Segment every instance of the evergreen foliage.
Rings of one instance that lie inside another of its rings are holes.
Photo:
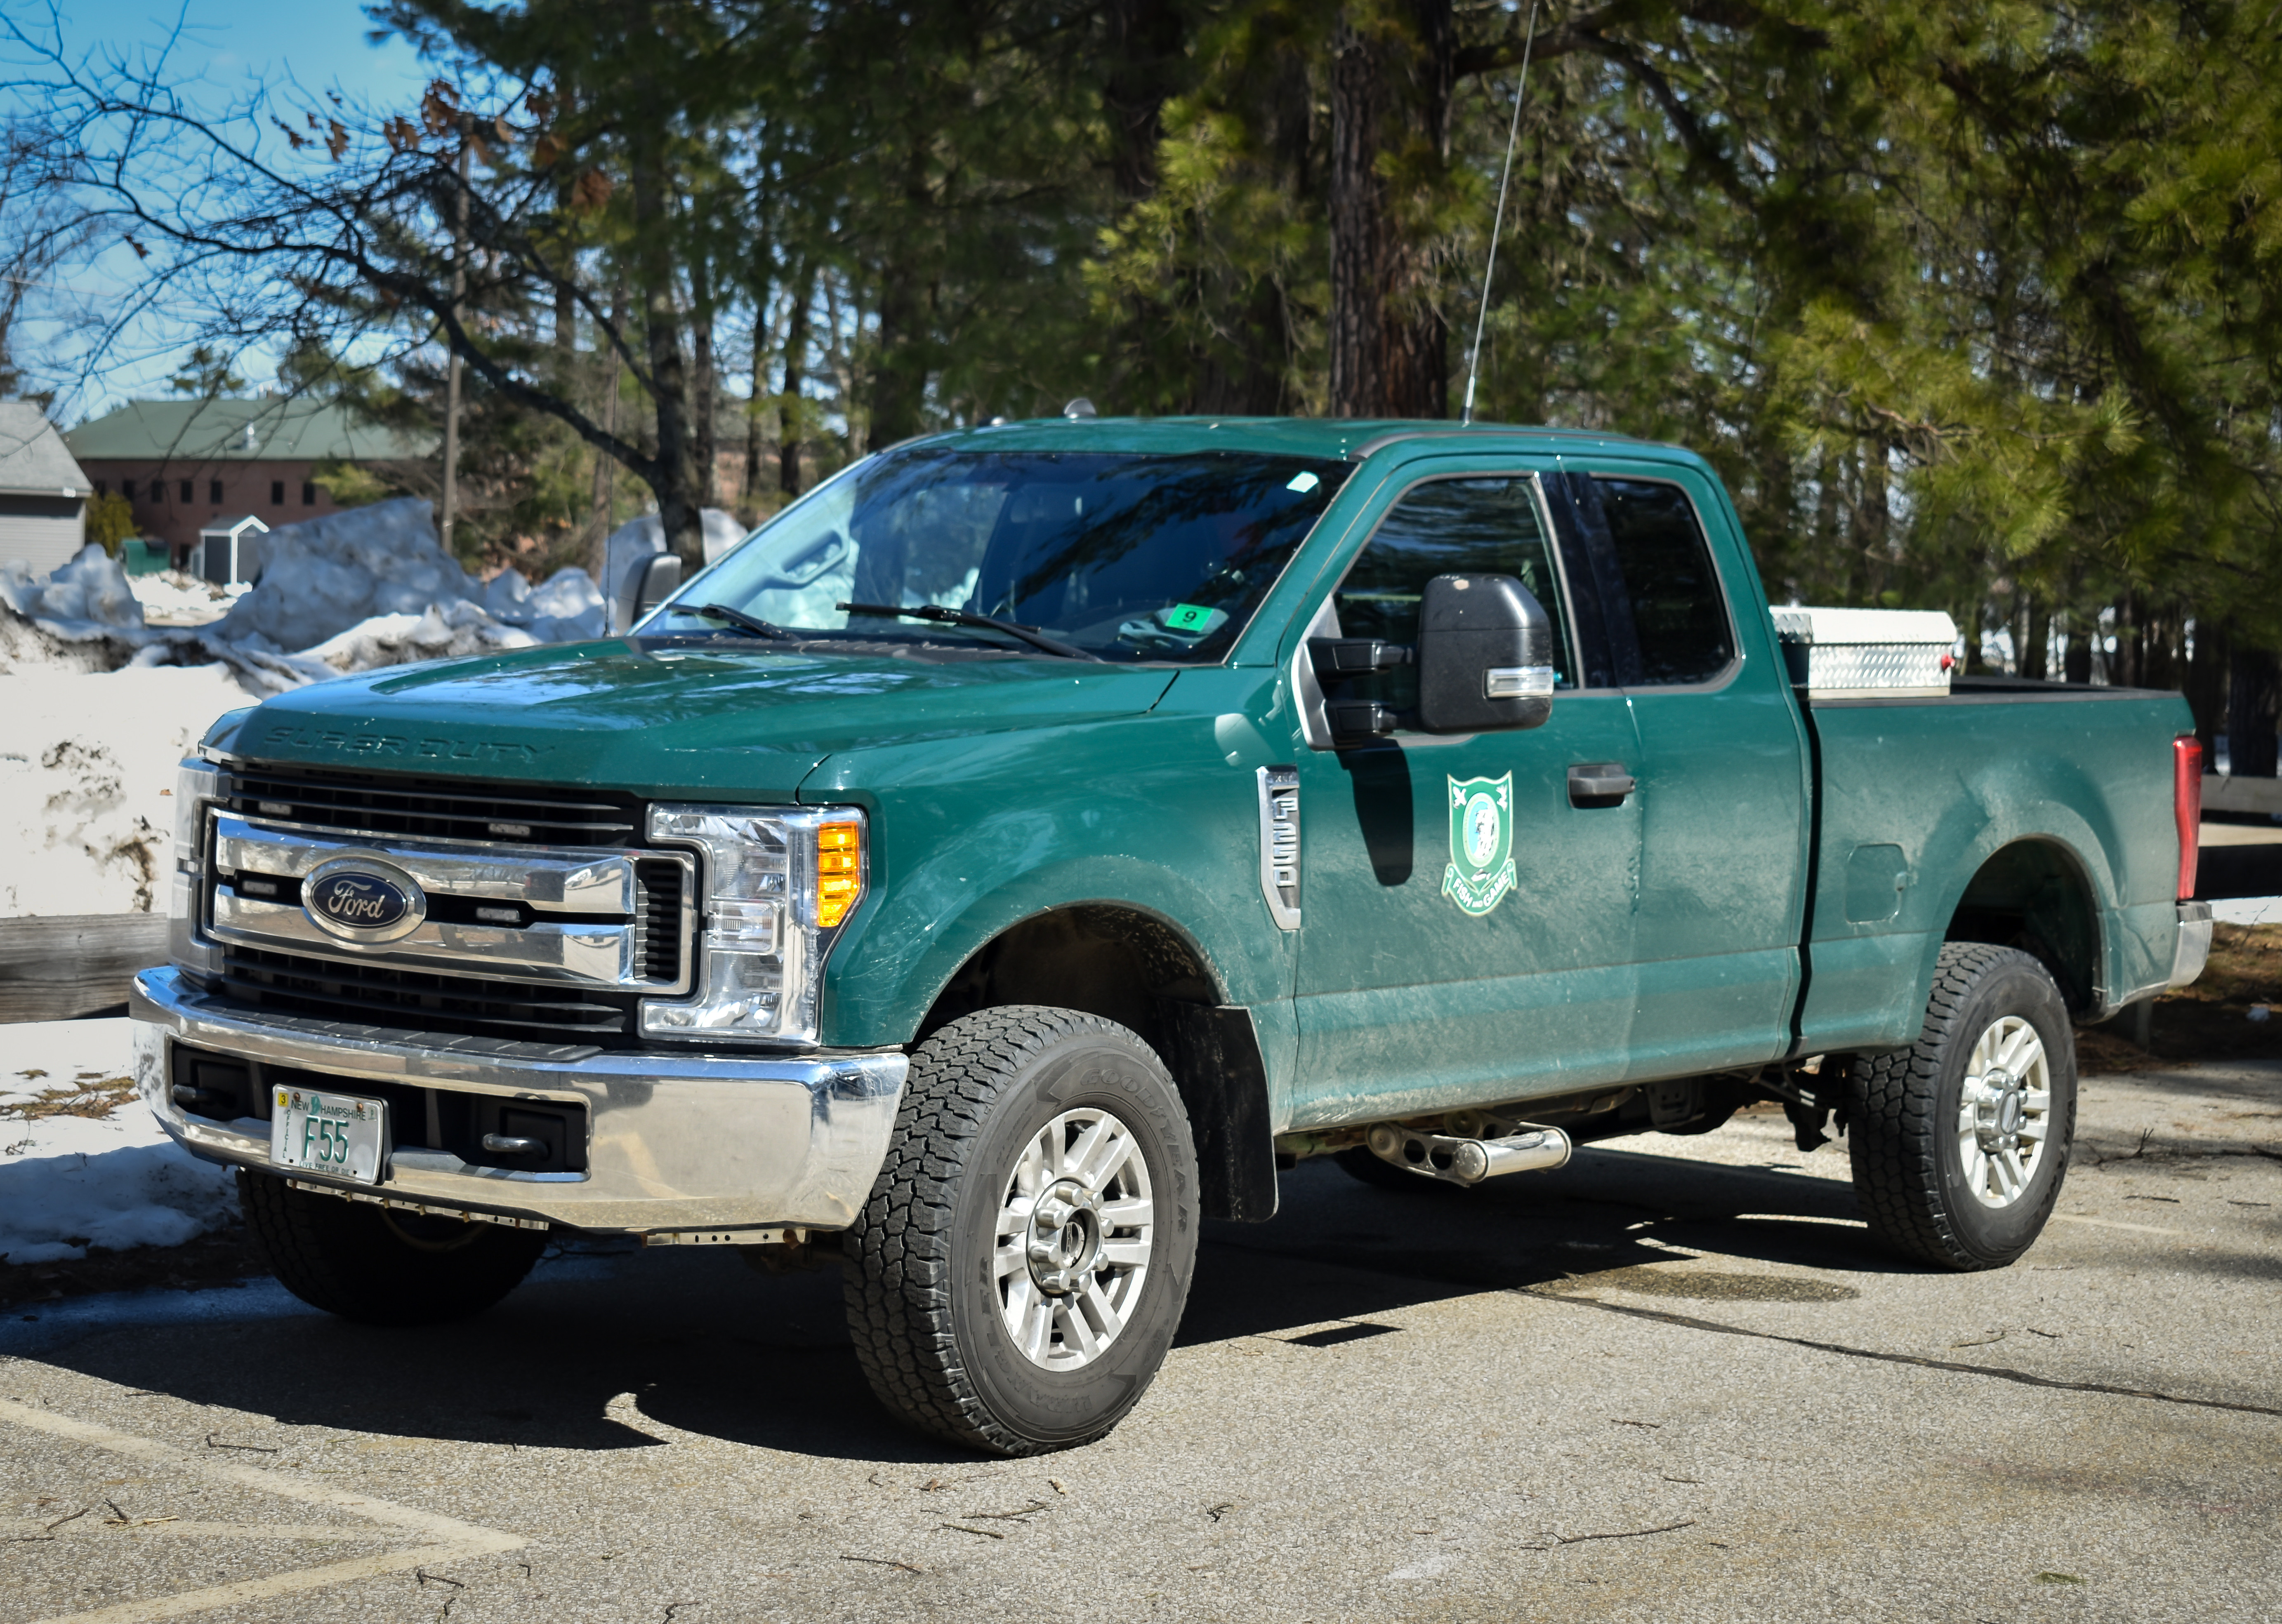
[[[1778,598],[1947,606],[1972,628],[1970,656],[2052,676],[2185,685],[2212,732],[2235,665],[2282,646],[2282,39],[2269,10],[2229,0],[1098,0],[1098,4],[879,0],[385,0],[372,14],[429,55],[438,80],[420,108],[364,108],[314,96],[207,112],[122,64],[45,59],[40,128],[11,151],[76,155],[58,173],[173,292],[206,298],[209,367],[268,332],[342,352],[382,333],[393,345],[375,411],[433,414],[447,346],[470,368],[465,479],[493,533],[589,547],[640,480],[686,549],[702,503],[765,510],[844,459],[935,426],[1050,412],[1080,393],[1114,412],[1448,414],[1486,300],[1478,416],[1578,424],[1694,445],[1722,468]],[[1494,286],[1479,282],[1524,48],[1532,62]]]

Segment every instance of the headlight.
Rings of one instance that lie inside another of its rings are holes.
[[[216,957],[214,949],[198,938],[206,855],[204,840],[207,808],[221,795],[221,773],[213,763],[198,756],[181,761],[174,793],[175,805],[172,869],[169,894],[169,958],[177,966],[198,973],[213,970]]]
[[[824,963],[841,927],[861,898],[865,882],[865,817],[853,808],[796,808],[666,804],[650,808],[648,838],[659,844],[694,847],[702,855],[703,922],[695,995],[684,1001],[648,1000],[641,1005],[640,1030],[648,1038],[687,1040],[740,1037],[813,1042],[817,1036],[819,989]]]

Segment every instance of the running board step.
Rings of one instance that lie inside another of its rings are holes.
[[[1557,1169],[1569,1162],[1572,1147],[1569,1137],[1557,1127],[1533,1127],[1508,1137],[1484,1141],[1421,1133],[1383,1123],[1370,1129],[1366,1142],[1373,1154],[1393,1165],[1424,1177],[1467,1186],[1510,1173]]]

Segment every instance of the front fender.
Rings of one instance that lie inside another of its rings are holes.
[[[1270,918],[1258,885],[1258,791],[1252,763],[1231,762],[1208,715],[1162,714],[999,736],[899,746],[833,756],[802,789],[804,801],[857,801],[872,814],[871,893],[833,953],[822,1007],[822,1041],[839,1048],[910,1042],[951,976],[995,936],[1022,919],[1083,902],[1126,905],[1161,920],[1195,947],[1224,1002],[1254,1006],[1288,999],[1292,983],[1291,939]]]

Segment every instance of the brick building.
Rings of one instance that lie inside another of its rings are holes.
[[[167,543],[178,564],[187,560],[202,527],[223,516],[255,514],[271,527],[339,511],[316,470],[326,463],[394,462],[431,456],[435,446],[411,443],[338,406],[301,399],[273,398],[132,401],[71,431],[63,437],[97,494],[114,491],[130,501],[140,536]]]

